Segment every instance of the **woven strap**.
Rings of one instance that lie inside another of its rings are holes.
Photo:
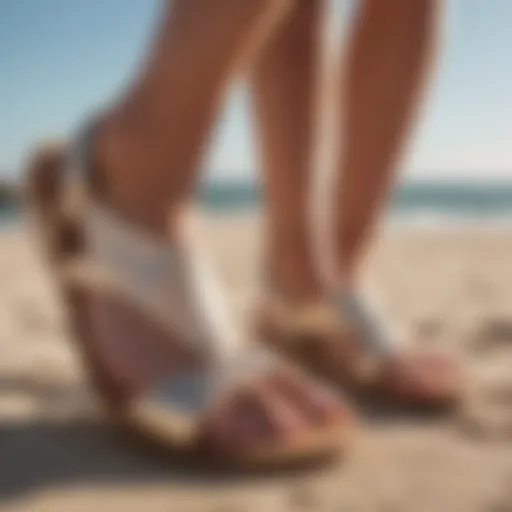
[[[300,350],[302,345],[314,343],[319,344],[319,354],[323,354],[327,357],[334,356],[330,350],[322,350],[320,344],[345,343],[360,343],[361,321],[362,316],[354,317],[351,310],[345,309],[337,309],[333,303],[326,301],[296,306],[276,295],[266,297],[266,313],[280,333],[282,342],[291,350]],[[358,379],[368,382],[377,379],[385,361],[385,354],[384,350],[367,349],[368,340],[364,339],[362,341],[365,345],[357,354],[351,362],[352,370]],[[331,364],[327,360],[325,364]]]
[[[301,339],[311,336],[321,336],[339,332],[344,326],[336,311],[327,303],[315,302],[298,306],[291,304],[276,294],[273,294],[266,297],[264,302],[266,314],[271,320],[291,343],[299,343]]]

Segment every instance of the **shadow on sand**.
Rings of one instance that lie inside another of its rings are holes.
[[[0,423],[0,500],[21,496],[40,488],[78,484],[100,483],[148,483],[190,480],[191,476],[155,457],[143,453],[137,448],[122,442],[100,421],[79,420],[71,422]]]
[[[0,501],[23,497],[28,493],[42,489],[80,485],[109,484],[118,485],[153,484],[184,485],[194,491],[195,486],[200,486],[203,491],[210,486],[228,488],[242,482],[251,483],[269,478],[297,476],[310,473],[316,467],[273,468],[275,471],[264,470],[247,472],[229,470],[210,464],[206,466],[184,459],[183,455],[175,454],[155,446],[139,442],[117,431],[101,418],[78,417],[67,421],[36,418],[30,421],[13,421],[0,416]],[[36,389],[24,379],[11,379],[0,378],[0,398],[14,391],[34,391],[39,400],[45,395],[52,407],[58,406],[64,397],[76,396],[73,389],[57,389],[45,390],[40,387]]]

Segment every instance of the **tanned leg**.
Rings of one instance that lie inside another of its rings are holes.
[[[309,204],[312,178],[311,167],[314,148],[314,136],[320,55],[322,0],[301,0],[291,15],[267,43],[259,55],[251,74],[251,80],[261,153],[261,165],[264,178],[268,220],[265,263],[270,284],[291,300],[302,301],[315,299],[321,291],[313,258]]]
[[[337,224],[337,278],[346,283],[352,281],[359,261],[388,193],[413,126],[425,86],[430,75],[432,57],[437,34],[439,0],[364,0],[360,8],[347,59],[342,92],[342,128],[344,139],[337,166],[338,179],[334,189],[337,199],[335,212]]]

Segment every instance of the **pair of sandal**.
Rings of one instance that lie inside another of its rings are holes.
[[[257,321],[257,334],[265,343],[243,344],[222,303],[222,295],[194,239],[160,239],[118,216],[103,197],[89,157],[92,135],[89,131],[68,146],[45,146],[38,152],[29,167],[28,182],[29,204],[36,220],[43,245],[69,311],[70,325],[95,389],[106,406],[110,419],[147,439],[194,457],[239,468],[293,464],[333,456],[345,447],[357,421],[347,402],[319,383],[307,370],[313,370],[336,385],[402,405],[426,407],[453,404],[459,392],[459,382],[451,361],[435,356],[396,354],[390,351],[352,296],[298,310],[275,296],[264,305]]]

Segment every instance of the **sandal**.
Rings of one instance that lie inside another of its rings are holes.
[[[38,152],[29,167],[27,186],[29,203],[44,250],[67,307],[73,336],[83,357],[94,389],[105,406],[108,417],[117,424],[144,439],[202,461],[239,468],[295,464],[337,455],[355,424],[349,408],[300,370],[259,345],[245,345],[225,314],[218,291],[194,243],[177,243],[159,239],[119,217],[101,197],[88,160],[91,135],[86,133],[67,150],[65,146],[45,146]],[[122,316],[120,335],[108,330],[112,307],[104,313],[99,304],[119,303],[134,314]],[[151,345],[148,339],[137,337],[131,316],[137,316],[165,341]],[[126,368],[131,366],[143,368],[135,379]]]
[[[421,412],[435,412],[450,409],[457,403],[461,393],[462,381],[459,370],[452,359],[439,353],[414,350],[398,350],[385,335],[375,316],[370,311],[355,295],[347,293],[335,300],[295,307],[276,294],[268,296],[256,318],[256,331],[259,337],[265,340],[269,345],[332,383],[342,386],[362,401],[381,407]]]

